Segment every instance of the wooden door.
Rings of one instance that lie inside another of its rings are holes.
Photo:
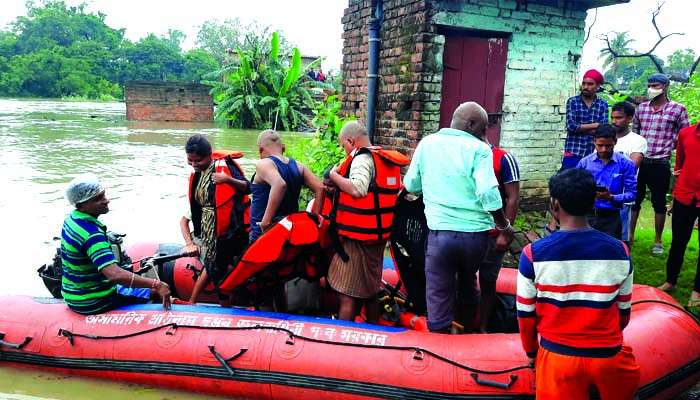
[[[459,104],[468,101],[474,101],[482,105],[489,114],[489,127],[486,132],[490,143],[497,145],[499,141],[508,45],[508,38],[498,38],[456,35],[447,35],[444,49],[443,62],[443,71],[440,127],[449,127],[453,113]]]

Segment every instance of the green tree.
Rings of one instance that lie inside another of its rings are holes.
[[[223,21],[215,20],[210,20],[203,23],[199,29],[196,40],[196,46],[200,49],[204,50],[214,57],[220,64],[224,63],[227,52],[227,49],[234,50],[241,46],[244,35],[239,18],[234,19],[227,19]]]
[[[689,48],[687,49],[679,49],[670,54],[666,63],[667,64],[666,73],[673,75],[673,74],[687,78],[690,70],[697,56],[694,50]]]
[[[626,32],[616,32],[615,34],[609,43],[610,47],[601,49],[600,52],[599,58],[603,58],[603,69],[614,68],[617,59],[613,53],[614,52],[618,54],[630,54],[631,50],[630,46],[635,40],[629,37],[629,32],[625,31]],[[611,48],[614,51],[610,51]]]
[[[220,67],[219,63],[216,58],[206,51],[201,49],[192,49],[185,53],[184,58],[184,71],[182,80],[192,82],[200,82],[204,76],[213,72],[217,71]]]
[[[153,34],[150,34],[135,43],[129,43],[123,46],[124,62],[122,74],[120,82],[132,80],[181,80],[184,69],[184,61],[179,46],[169,37],[159,37]]]

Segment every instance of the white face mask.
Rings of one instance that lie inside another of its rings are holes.
[[[663,89],[655,88],[648,88],[647,92],[647,96],[649,100],[653,100],[654,99],[663,93]]]

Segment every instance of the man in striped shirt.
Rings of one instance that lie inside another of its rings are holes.
[[[553,176],[549,182],[551,212],[560,222],[560,230],[524,248],[521,256],[517,284],[517,311],[521,338],[526,355],[535,362],[536,378],[536,395],[538,399],[588,399],[590,389],[594,387],[603,399],[632,399],[640,379],[639,367],[629,347],[623,346],[623,331],[630,319],[633,272],[628,250],[624,243],[589,227],[586,216],[595,201],[596,184],[592,175],[583,169],[570,169]]]
[[[83,174],[72,180],[66,191],[66,196],[70,203],[76,207],[66,218],[63,224],[61,246],[62,270],[62,294],[66,303],[73,311],[83,314],[95,314],[105,312],[123,305],[149,302],[152,292],[161,298],[166,309],[170,307],[170,290],[167,284],[158,280],[141,277],[123,269],[118,266],[110,244],[106,236],[106,227],[97,219],[99,215],[107,213],[109,201],[105,194],[105,189],[94,174]]]

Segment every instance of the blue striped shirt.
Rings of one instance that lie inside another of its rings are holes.
[[[566,105],[566,125],[567,135],[564,148],[565,152],[581,157],[591,154],[594,150],[594,147],[591,135],[587,134],[576,133],[576,131],[582,124],[597,123],[608,123],[608,103],[600,98],[596,97],[593,102],[590,109],[585,103],[581,95],[577,95],[568,99]]]

